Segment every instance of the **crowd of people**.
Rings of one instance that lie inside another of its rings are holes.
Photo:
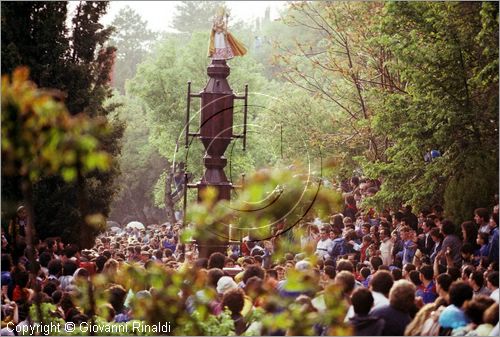
[[[278,235],[271,241],[252,240],[251,235],[238,244],[230,244],[226,252],[214,252],[207,258],[199,257],[195,243],[180,243],[182,226],[178,224],[149,225],[145,229],[124,228],[99,235],[93,248],[80,250],[76,244],[66,244],[59,238],[49,238],[29,248],[23,240],[26,214],[22,206],[18,211],[18,216],[2,236],[2,335],[15,335],[14,326],[33,324],[29,309],[38,293],[41,301],[55,304],[60,319],[76,323],[91,319],[86,311],[75,304],[76,280],[101,274],[109,278],[106,321],[119,323],[137,319],[133,298],[150,298],[156,289],[133,290],[116,281],[113,276],[126,265],[135,264],[146,270],[154,265],[174,271],[186,266],[205,277],[205,288],[187,296],[179,294],[179,298],[186,298],[186,312],[193,313],[197,301],[206,300],[211,314],[216,316],[228,309],[237,335],[294,335],[295,329],[268,328],[258,320],[251,320],[253,310],[259,309],[272,316],[286,308],[267,298],[278,297],[300,305],[304,313],[321,313],[328,310],[330,289],[336,289],[343,309],[341,320],[354,336],[381,335],[387,336],[414,335],[495,336],[499,334],[499,317],[498,196],[494,208],[479,208],[471,212],[471,220],[458,225],[446,218],[446,211],[437,205],[414,214],[411,206],[377,212],[371,209],[359,210],[360,202],[366,197],[377,193],[378,183],[353,177],[344,188],[345,208],[341,213],[332,215],[328,222],[313,222],[304,224],[295,249],[279,256],[279,240],[295,240],[288,235]],[[310,285],[296,289],[288,287],[293,273],[308,274]],[[331,333],[326,324],[316,324],[314,334],[325,335]],[[314,252],[311,256],[306,253],[311,246]]]

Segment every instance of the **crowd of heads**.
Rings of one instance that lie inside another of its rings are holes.
[[[278,235],[269,241],[250,240],[248,236],[238,243],[232,242],[224,251],[211,253],[207,258],[200,257],[195,242],[181,243],[181,224],[150,225],[143,228],[125,228],[109,230],[97,237],[93,248],[81,250],[76,244],[66,244],[59,238],[49,238],[29,247],[23,242],[25,214],[13,219],[7,231],[2,234],[2,327],[31,324],[29,309],[36,299],[56,305],[58,314],[64,321],[77,323],[91,319],[89,313],[76,305],[75,298],[80,280],[89,280],[96,275],[104,275],[107,281],[106,290],[108,301],[104,315],[107,321],[120,323],[142,318],[133,307],[139,300],[148,301],[158,290],[127,288],[116,276],[128,265],[138,265],[146,272],[155,265],[174,273],[184,268],[191,270],[202,280],[204,288],[195,292],[181,292],[177,296],[185,302],[187,313],[194,313],[197,301],[206,301],[211,315],[230,314],[236,335],[291,335],[303,332],[297,328],[271,329],[252,317],[252,312],[258,309],[270,315],[277,315],[294,302],[304,314],[316,313],[320,315],[330,307],[333,296],[338,296],[338,304],[342,309],[340,322],[354,335],[479,335],[498,334],[498,208],[479,208],[471,212],[471,219],[458,226],[446,217],[446,210],[437,205],[414,214],[411,206],[403,205],[398,209],[389,209],[378,212],[361,206],[362,200],[377,193],[380,186],[378,182],[353,178],[343,186],[345,207],[341,213],[332,215],[327,222],[306,223],[295,237]],[[295,250],[284,252],[277,249],[280,240],[296,240]],[[312,329],[314,334],[322,335],[332,333],[327,324],[316,324]],[[296,274],[301,274],[302,287],[291,287]],[[287,299],[281,303],[276,298]]]

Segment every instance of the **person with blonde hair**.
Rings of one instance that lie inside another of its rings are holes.
[[[485,310],[483,316],[483,324],[478,325],[475,330],[468,333],[469,336],[498,336],[498,335],[499,309],[498,303],[494,303]],[[492,331],[496,327],[498,331]]]
[[[109,282],[114,282],[115,276],[117,274],[119,265],[118,261],[114,259],[108,259],[104,265],[102,273],[104,275],[111,281]]]
[[[446,301],[442,298],[438,298],[435,302],[426,304],[419,310],[417,314],[411,322],[405,329],[405,336],[431,335],[429,328],[432,322],[428,323],[427,322],[436,311],[436,310],[442,306],[446,306]]]

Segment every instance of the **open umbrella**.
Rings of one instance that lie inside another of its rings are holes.
[[[141,230],[146,228],[145,227],[142,223],[141,223],[137,221],[133,221],[129,223],[128,223],[126,227],[129,228],[136,228]]]
[[[117,233],[121,231],[121,228],[114,226],[110,228],[110,231],[114,233]]]
[[[109,220],[107,221],[106,222],[108,228],[115,227],[121,227],[119,223],[115,221]]]

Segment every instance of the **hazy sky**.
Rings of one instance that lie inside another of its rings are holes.
[[[126,6],[129,6],[141,15],[149,24],[149,28],[157,31],[164,30],[168,30],[171,24],[176,5],[179,1],[111,1],[110,5],[108,9],[108,14],[103,18],[101,22],[106,25],[110,24],[113,19],[120,9]],[[279,11],[286,3],[286,1],[228,1],[226,2],[231,9],[231,13],[234,19],[240,19],[246,21],[251,20],[255,18],[264,16],[266,7],[271,7],[271,19],[279,17]],[[70,12],[75,8],[78,2],[70,2]]]

